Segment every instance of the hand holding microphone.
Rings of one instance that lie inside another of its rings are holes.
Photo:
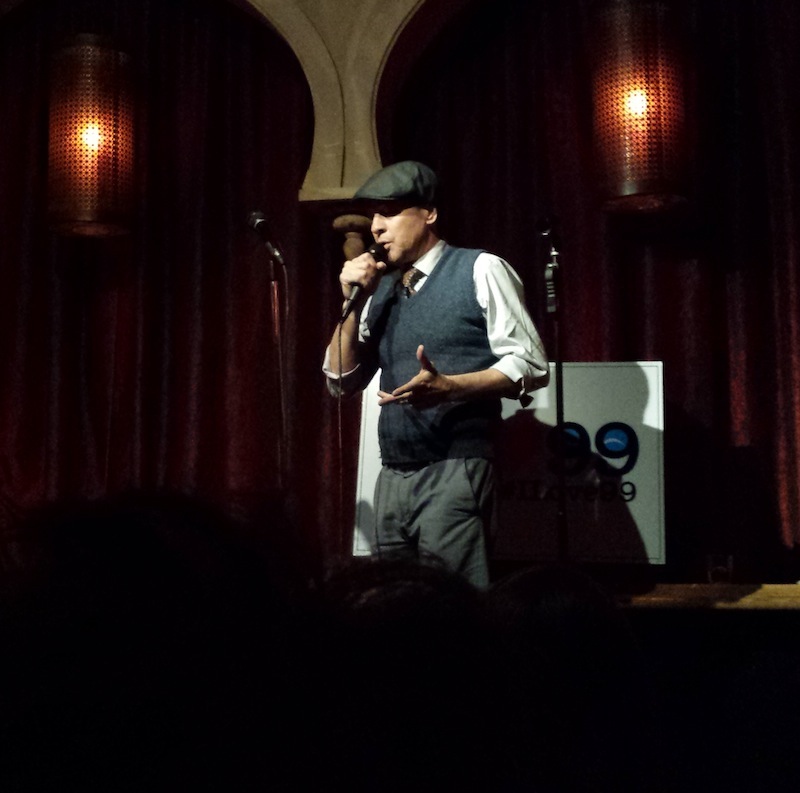
[[[344,304],[340,322],[344,322],[350,313],[363,288],[361,283],[355,279],[370,275],[369,281],[376,277],[375,270],[376,268],[378,277],[385,268],[388,260],[388,253],[382,244],[375,242],[364,252],[369,255],[375,264],[363,255],[345,264],[340,277],[340,281],[351,286],[350,292]]]

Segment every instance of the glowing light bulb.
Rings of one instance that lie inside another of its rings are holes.
[[[80,135],[81,142],[85,148],[94,153],[98,152],[102,143],[102,136],[99,125],[95,122],[87,123],[81,130]]]
[[[625,98],[625,108],[630,115],[638,118],[642,118],[646,115],[648,104],[647,93],[642,89],[634,89],[629,92]]]

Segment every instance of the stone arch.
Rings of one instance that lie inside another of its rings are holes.
[[[286,42],[297,57],[310,89],[314,111],[314,134],[310,164],[300,194],[300,200],[319,200],[349,198],[361,182],[381,164],[377,124],[379,103],[391,102],[394,89],[407,74],[417,55],[462,7],[473,0],[294,0],[225,0],[255,12],[266,21]],[[0,16],[26,1],[22,0],[0,0]],[[381,89],[382,81],[391,83],[386,90]]]
[[[345,140],[345,122],[344,103],[338,70],[329,47],[308,14],[296,0],[247,0],[248,4],[263,16],[295,53],[308,82],[314,108],[314,132],[311,159],[301,192],[301,198],[313,199],[336,198],[343,181]]]
[[[249,4],[263,15],[293,49],[303,69],[311,91],[315,114],[315,128],[311,162],[300,197],[309,200],[349,198],[361,182],[381,165],[375,121],[375,111],[380,80],[388,55],[408,21],[426,4],[426,0],[324,0],[304,3],[300,0],[248,0]]]

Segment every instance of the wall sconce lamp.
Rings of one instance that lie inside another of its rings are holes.
[[[606,0],[595,7],[593,89],[593,123],[601,173],[601,190],[605,208],[618,211],[659,211],[684,202],[685,159],[686,155],[683,68],[679,45],[671,10],[666,0]]]
[[[115,50],[101,36],[81,34],[53,56],[50,86],[49,126],[48,213],[51,229],[63,234],[82,236],[111,236],[128,232],[133,206],[134,114],[131,72],[128,56]]]

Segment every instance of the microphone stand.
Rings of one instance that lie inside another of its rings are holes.
[[[284,259],[279,250],[274,247],[266,238],[262,238],[262,242],[267,253],[269,265],[269,277],[271,284],[270,300],[273,337],[277,352],[277,365],[279,408],[278,448],[278,490],[283,496],[286,479],[286,462],[285,437],[287,424],[286,415],[285,380],[284,346],[283,331],[283,315],[280,288],[280,271],[285,275]]]
[[[556,239],[552,224],[548,223],[547,227],[540,234],[550,241],[549,260],[545,268],[544,276],[546,287],[546,309],[551,318],[551,324],[553,331],[553,347],[555,370],[556,414],[556,443],[558,495],[557,502],[557,542],[559,563],[566,564],[569,558],[569,540],[567,516],[565,443],[564,430],[563,375],[560,331],[560,277],[559,252],[556,247]]]
[[[370,218],[359,214],[349,213],[336,216],[331,224],[334,230],[343,234],[344,240],[342,249],[346,260],[350,260],[362,254],[367,248],[367,240],[371,238],[370,228],[371,222]],[[353,541],[351,527],[345,523],[345,505],[343,416],[343,396],[340,389],[337,399],[337,447],[339,462],[338,496],[339,500],[339,532],[337,553],[352,553]],[[339,356],[340,368],[338,373],[341,382],[342,374],[341,368],[342,352],[341,326],[347,315],[343,312],[339,320]]]

